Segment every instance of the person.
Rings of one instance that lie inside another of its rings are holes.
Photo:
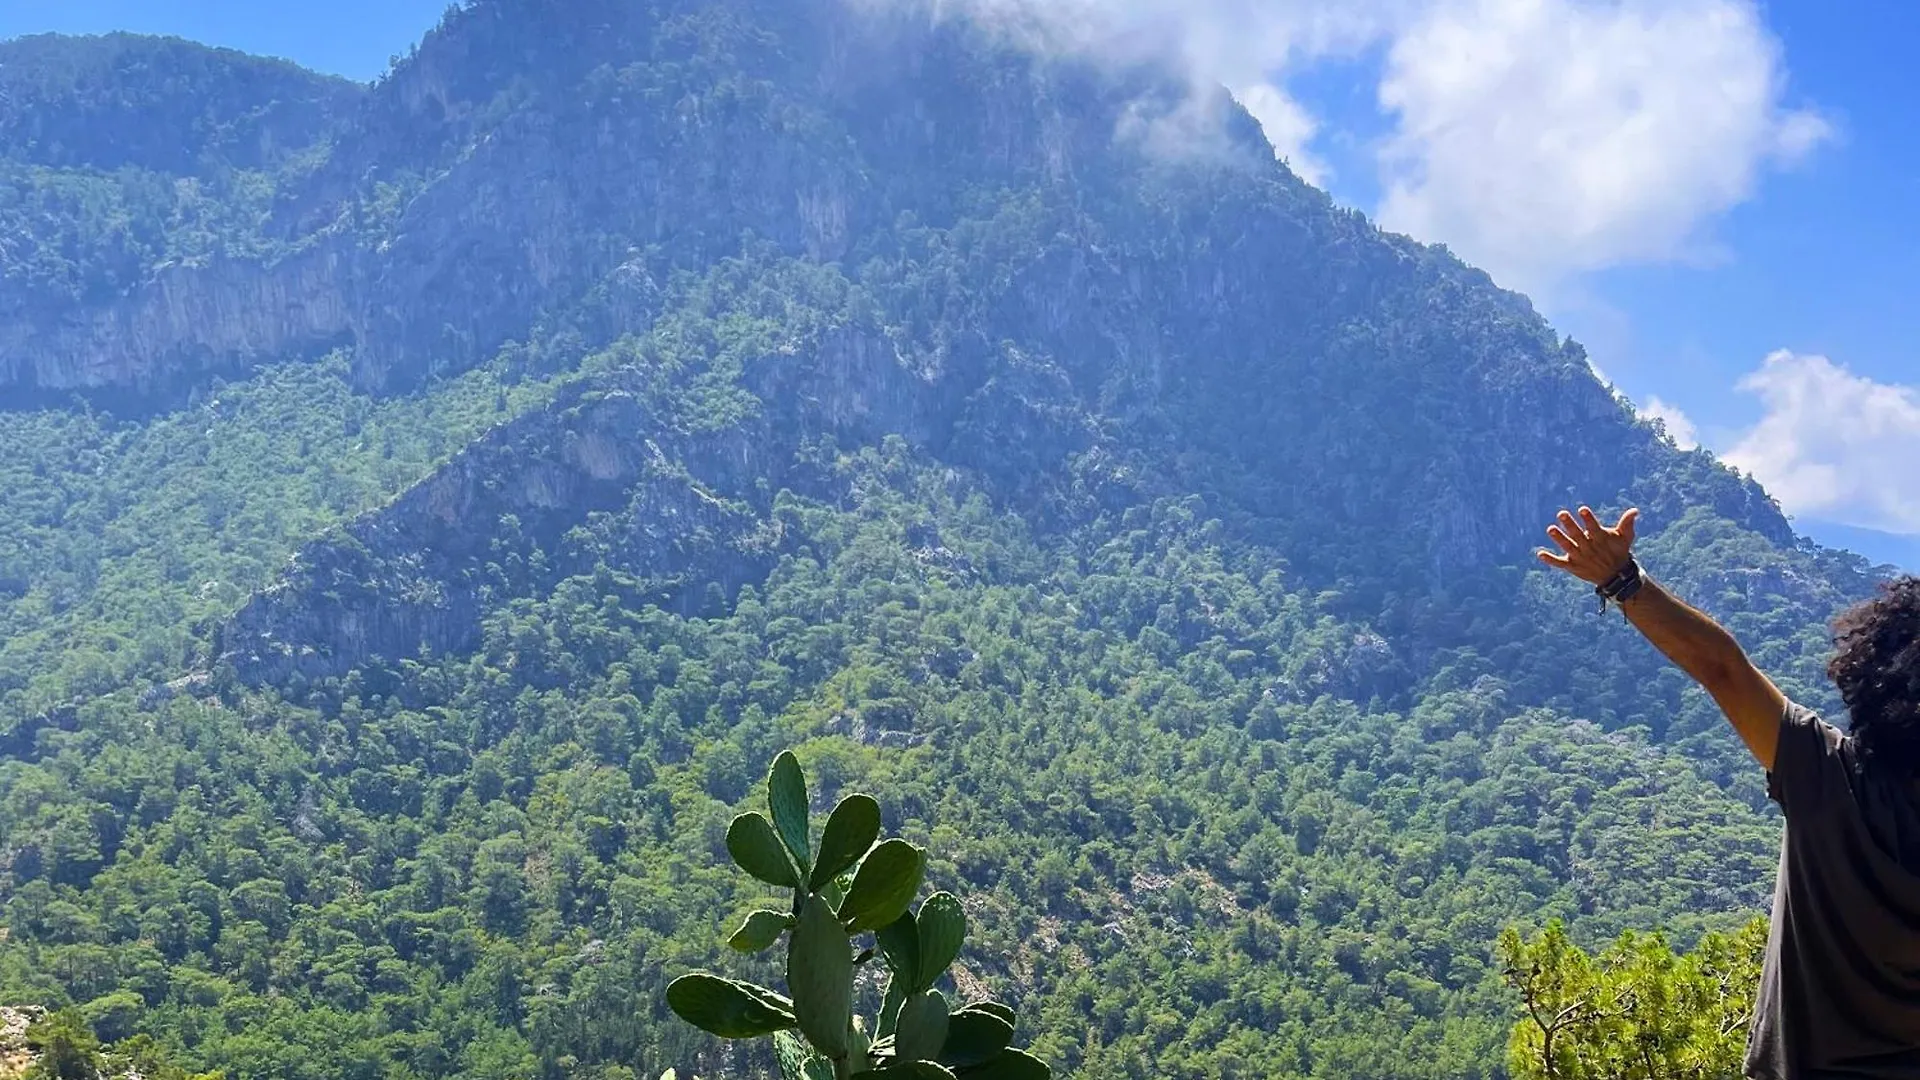
[[[1657,649],[1706,689],[1766,773],[1768,796],[1780,806],[1785,823],[1767,947],[1747,1045],[1745,1074],[1758,1080],[1799,1080],[1824,1077],[1920,1079],[1920,780],[1920,576],[1883,582],[1876,596],[1841,614],[1833,623],[1835,648],[1827,669],[1851,718],[1845,733],[1785,694],[1753,663],[1730,633],[1647,576],[1633,553],[1638,511],[1628,510],[1610,527],[1584,506],[1577,513],[1562,511],[1547,533],[1559,551],[1540,548],[1540,559],[1594,586],[1602,609],[1614,604]]]

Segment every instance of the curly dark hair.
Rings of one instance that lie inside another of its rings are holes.
[[[1909,575],[1884,583],[1875,597],[1842,613],[1833,623],[1836,650],[1827,667],[1850,714],[1851,728],[1864,758],[1920,772],[1920,576]]]

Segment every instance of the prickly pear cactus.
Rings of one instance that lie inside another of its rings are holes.
[[[1051,1067],[1012,1045],[1016,1014],[1004,1004],[988,1001],[954,1007],[936,986],[960,954],[966,931],[965,911],[957,897],[941,891],[912,908],[925,876],[926,852],[899,838],[882,841],[879,803],[866,794],[849,795],[835,807],[814,844],[804,775],[796,757],[787,751],[774,760],[767,782],[767,813],[751,812],[736,818],[727,832],[727,848],[737,866],[763,883],[793,891],[788,911],[753,911],[727,941],[737,952],[758,953],[787,940],[787,993],[699,971],[683,975],[667,988],[668,1005],[679,1017],[728,1040],[770,1037],[783,1080],[1049,1080]],[[871,1025],[854,1011],[853,982],[859,967],[877,957],[889,973],[880,1013]]]

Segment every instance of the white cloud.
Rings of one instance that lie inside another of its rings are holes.
[[[1265,83],[1237,90],[1235,97],[1261,125],[1277,156],[1286,161],[1296,174],[1309,183],[1324,187],[1332,170],[1310,148],[1320,125],[1306,109],[1280,89]]]
[[[933,0],[937,9],[962,11],[1017,38],[1028,46],[1131,62],[1153,57],[1170,58],[1200,87],[1225,86],[1261,124],[1276,153],[1311,183],[1324,183],[1330,174],[1325,161],[1310,148],[1321,129],[1318,119],[1284,87],[1285,72],[1306,60],[1356,51],[1378,40],[1392,23],[1394,14],[1425,0],[1355,0],[1333,5],[1307,0]],[[870,4],[901,3],[909,0],[852,0]]]
[[[1288,76],[1314,60],[1384,47],[1387,59],[1376,96],[1392,128],[1378,155],[1382,223],[1425,240],[1443,242],[1516,289],[1547,290],[1582,272],[1628,262],[1698,259],[1711,251],[1707,227],[1716,216],[1750,197],[1764,170],[1802,158],[1831,134],[1818,113],[1784,108],[1784,66],[1778,42],[1765,26],[1756,0],[1183,0],[934,0],[949,10],[960,9],[1050,48],[1131,60],[1147,55],[1176,56],[1198,83],[1226,85],[1262,124],[1277,152],[1310,181],[1325,182],[1332,173],[1313,145],[1325,125],[1288,88]]]
[[[1739,389],[1757,396],[1765,407],[1764,417],[1723,456],[1728,463],[1754,475],[1789,512],[1844,524],[1920,535],[1920,412],[1920,388],[1878,382],[1851,372],[1822,356],[1779,351],[1769,355],[1759,369],[1742,380]]]
[[[1424,238],[1439,239],[1520,289],[1549,290],[1568,275],[1629,262],[1674,260],[1700,254],[1702,225],[1750,196],[1763,167],[1805,155],[1829,133],[1817,114],[1782,110],[1783,73],[1778,46],[1749,0],[1582,2],[1575,0],[1461,0],[1436,4],[1393,41],[1379,101],[1399,122],[1380,154],[1386,193],[1379,214],[1384,225]]]
[[[1661,422],[1669,438],[1682,450],[1692,450],[1699,446],[1698,431],[1694,422],[1680,409],[1653,395],[1638,411],[1641,415]]]

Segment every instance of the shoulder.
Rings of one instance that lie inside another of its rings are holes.
[[[1790,814],[1794,808],[1823,799],[1848,788],[1846,777],[1852,766],[1854,755],[1853,738],[1822,718],[1815,710],[1789,700],[1783,712],[1773,768],[1768,774],[1768,794]]]

